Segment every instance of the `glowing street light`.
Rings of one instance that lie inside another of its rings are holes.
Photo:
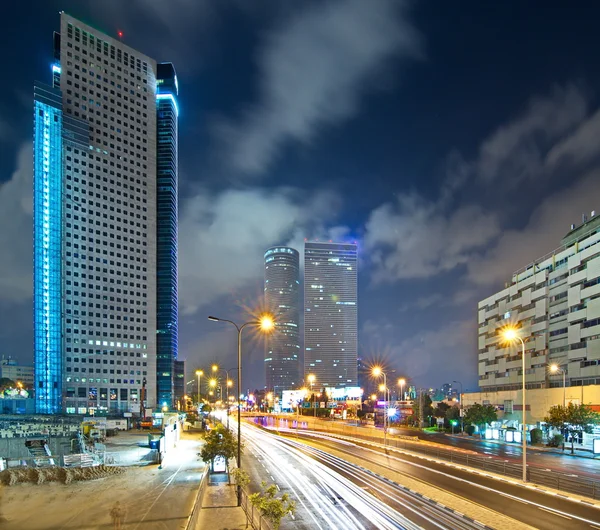
[[[387,376],[380,366],[375,366],[372,370],[372,375],[376,377],[383,376],[383,385],[380,385],[380,391],[384,391],[384,402],[385,400],[384,409],[384,448],[388,447],[387,446],[387,436],[388,414],[388,399]]]
[[[198,407],[199,407],[201,399],[201,378],[204,374],[203,370],[196,370],[197,379],[198,383],[197,387],[198,393]]]
[[[560,367],[558,364],[554,363],[549,366],[550,372],[554,374],[558,373],[562,373],[563,379],[563,407],[566,407],[566,371],[565,369]]]
[[[401,388],[401,401],[403,401],[405,400],[404,393],[404,387],[406,383],[406,379],[402,378],[401,377],[398,381],[398,384]]]
[[[501,337],[509,344],[517,341],[521,341],[522,351],[522,401],[523,419],[522,417],[523,424],[522,447],[523,460],[522,467],[523,482],[527,482],[526,458],[527,440],[526,413],[526,374],[525,351],[525,344],[523,340],[519,335],[515,327],[508,327],[501,331]]]
[[[311,393],[311,399],[314,395],[313,394],[313,385],[316,379],[316,376],[313,374],[309,374],[307,377],[307,379],[310,385]],[[316,409],[314,406],[314,402],[313,404],[313,416],[316,417]]]
[[[213,316],[208,316],[208,320],[216,322],[228,322],[236,328],[238,337],[238,362],[237,395],[241,397],[242,363],[242,332],[245,327],[249,326],[253,326],[266,333],[272,331],[275,325],[273,317],[267,314],[263,314],[258,320],[249,321],[239,326],[234,322],[227,319],[223,319]],[[241,405],[238,401],[237,426],[238,433],[237,460],[238,469],[242,469],[241,454]],[[237,489],[237,505],[241,507],[241,488],[238,484]]]

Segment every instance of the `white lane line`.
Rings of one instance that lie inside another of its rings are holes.
[[[538,510],[539,509],[554,515],[557,515],[566,519],[567,519],[571,520],[572,518],[565,515],[559,514],[561,513],[556,513],[548,509],[544,508],[538,506]]]

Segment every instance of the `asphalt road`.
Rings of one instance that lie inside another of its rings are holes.
[[[415,530],[419,528],[430,529],[474,530],[483,528],[478,523],[410,492],[370,472],[327,453],[313,448],[297,440],[278,436],[249,425],[244,427],[244,439],[248,449],[243,465],[255,482],[262,480],[276,484],[282,493],[287,492],[297,503],[297,512],[294,520],[285,519],[285,529],[369,529],[374,528]]]
[[[499,481],[476,474],[408,455],[396,453],[384,454],[382,449],[375,450],[371,447],[362,447],[362,444],[354,445],[319,435],[319,444],[326,451],[350,455],[361,460],[364,466],[374,470],[389,469],[397,473],[415,478],[427,484],[447,491],[475,503],[539,529],[567,528],[572,529],[600,529],[600,509],[556,496],[550,496],[530,488]],[[300,431],[300,435],[308,436],[308,433]]]
[[[397,429],[402,434],[414,436],[418,434],[420,439],[431,441],[448,446],[471,450],[487,455],[501,458],[517,464],[521,463],[522,455],[522,449],[520,445],[481,440],[476,437],[467,437],[449,436],[442,433],[418,433],[413,430],[405,429]],[[600,478],[600,460],[569,455],[568,449],[563,453],[540,450],[528,445],[527,454],[528,466],[533,466],[545,469],[552,469],[560,473],[588,476],[597,480]]]

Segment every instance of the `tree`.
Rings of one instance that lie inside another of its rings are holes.
[[[248,473],[244,470],[237,467],[233,470],[232,474],[234,478],[236,484],[240,489],[244,490],[250,483],[250,479]],[[244,512],[246,515],[246,527],[248,527],[248,510],[244,508]]]
[[[460,422],[460,407],[457,405],[453,405],[455,406],[450,406],[446,412],[446,420],[450,423],[455,420],[456,421]]]
[[[447,412],[451,407],[450,405],[442,401],[440,401],[436,406],[433,413],[434,417],[439,418],[444,418],[444,426],[446,426],[447,420],[446,416]]]
[[[552,406],[544,420],[549,426],[560,429],[567,435],[571,437],[571,454],[574,454],[574,443],[576,435],[584,433],[592,433],[594,424],[600,422],[600,415],[592,410],[588,405],[582,404],[575,404],[571,401],[567,407],[559,405]]]
[[[420,397],[419,396],[413,401],[412,405],[413,409],[413,413],[416,418],[425,421],[426,418],[433,416],[434,412],[432,405],[431,397],[427,394],[422,393]],[[422,416],[420,412],[421,405],[421,401],[423,405],[423,413]]]
[[[213,462],[216,457],[220,456],[228,460],[234,457],[237,452],[237,441],[229,430],[220,423],[217,423],[215,427],[205,435],[204,444],[201,450],[200,456],[205,463]]]
[[[289,495],[285,493],[279,498],[276,497],[277,491],[277,487],[273,484],[269,486],[263,481],[261,484],[262,492],[253,493],[249,498],[251,503],[258,508],[260,512],[272,525],[275,530],[279,529],[282,519],[288,514],[294,515],[296,509],[295,502],[289,499]]]
[[[466,409],[464,418],[465,423],[479,426],[480,436],[482,435],[482,428],[491,423],[497,420],[497,412],[494,406],[475,403]]]
[[[8,389],[16,387],[16,383],[12,380],[11,379],[2,377],[1,379],[0,377],[0,393],[1,393]]]

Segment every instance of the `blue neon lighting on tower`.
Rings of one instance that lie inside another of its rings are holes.
[[[37,413],[50,414],[62,412],[62,358],[61,299],[62,191],[62,101],[60,91],[37,82],[34,91],[34,193],[33,201],[34,211],[34,350],[35,372],[35,401]]]
[[[178,88],[175,70],[171,63],[159,63],[157,67],[157,199],[157,285],[157,316],[156,320],[157,332],[157,402],[174,406],[177,399],[182,397],[175,394],[175,364],[178,352],[178,245],[177,241],[178,223],[178,110],[177,102]]]

